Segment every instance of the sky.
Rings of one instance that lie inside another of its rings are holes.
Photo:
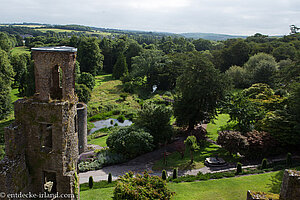
[[[267,35],[286,35],[290,33],[289,25],[294,24],[300,28],[300,0],[1,0],[0,13],[0,23],[13,23],[32,22],[50,24],[77,24],[105,28],[112,28],[130,30],[136,30],[179,33],[195,32],[228,34],[237,35],[253,35],[256,33],[261,33]]]

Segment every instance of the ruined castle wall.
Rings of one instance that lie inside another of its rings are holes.
[[[299,171],[291,170],[285,170],[281,187],[280,194],[280,199],[285,200],[293,200],[300,199],[300,173]]]
[[[75,91],[74,92],[75,86],[75,70],[76,52],[71,53],[69,52],[47,52],[33,51],[32,55],[35,62],[35,78],[36,92],[40,96],[38,96],[40,100],[45,100],[46,102],[50,98],[55,99],[59,99],[70,100],[74,97]],[[52,82],[58,77],[54,77],[54,72],[57,66],[61,67],[62,73],[62,77],[61,94],[55,94],[60,90],[56,88],[54,91],[53,88],[56,85]]]

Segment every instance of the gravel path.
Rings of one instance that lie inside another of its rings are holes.
[[[170,153],[176,151],[174,143],[173,143],[166,146],[166,149],[162,148],[146,154],[140,156],[136,158],[125,163],[116,165],[110,166],[105,167],[99,170],[84,172],[79,174],[80,180],[80,184],[88,182],[89,177],[92,176],[94,181],[107,180],[109,172],[110,174],[111,172],[113,180],[116,180],[120,176],[124,175],[127,171],[132,171],[136,173],[141,173],[146,170],[153,172],[149,174],[156,175],[161,175],[161,171],[152,171],[152,166],[153,166],[154,162],[162,158],[165,150]],[[214,172],[218,172],[232,170],[236,169],[234,165],[228,165],[224,167],[204,167],[199,169],[187,170],[179,170],[178,175],[180,176],[189,174],[190,175],[195,175],[199,172],[206,173]],[[248,166],[243,166],[243,168],[257,167],[257,165],[246,165]],[[167,171],[168,175],[172,175],[173,171]],[[205,128],[208,126],[204,123],[203,127]],[[180,140],[184,140],[184,137],[177,139]]]

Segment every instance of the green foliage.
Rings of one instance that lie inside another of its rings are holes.
[[[124,155],[130,158],[132,158],[144,153],[151,151],[153,148],[153,137],[147,132],[142,129],[141,129],[134,126],[130,127],[123,127],[118,130],[112,132],[107,139],[107,142],[106,142],[110,149],[116,152]]]
[[[103,60],[104,58],[102,54],[96,39],[94,38],[82,38],[78,48],[78,56],[77,58],[80,64],[80,71],[83,72],[87,72],[95,76],[101,72],[103,65]]]
[[[166,180],[167,178],[167,174],[166,170],[163,170],[162,173],[162,177],[161,175],[162,179],[162,180]]]
[[[177,125],[184,126],[188,125],[189,129],[193,129],[195,125],[202,121],[211,119],[215,117],[216,115],[217,102],[224,98],[226,90],[230,87],[224,75],[214,68],[213,64],[205,57],[202,55],[196,55],[188,61],[188,65],[185,70],[183,74],[178,78],[176,83],[177,91],[177,96],[175,97],[174,108],[174,116],[175,114]]]
[[[123,115],[119,115],[117,119],[119,122],[123,123],[125,121],[125,117]]]
[[[240,174],[244,171],[242,169],[242,164],[239,162],[238,161],[236,168],[236,174]]]
[[[7,117],[11,110],[11,101],[10,97],[11,85],[11,79],[12,79],[14,75],[13,68],[10,64],[7,53],[3,50],[0,49],[0,119],[5,119],[3,118]]]
[[[112,76],[117,79],[119,79],[124,76],[127,76],[128,74],[128,69],[126,61],[126,57],[122,54],[121,53],[118,57],[116,62],[113,68],[113,72]]]
[[[175,194],[167,188],[166,182],[161,178],[157,176],[151,176],[145,171],[143,175],[137,174],[134,178],[132,172],[130,172],[125,175],[121,177],[114,190],[114,194],[113,199],[117,200],[128,199],[136,200],[149,199],[163,199],[167,200],[172,198],[171,197]]]
[[[91,175],[89,178],[89,188],[92,189],[93,188],[94,180],[93,182],[93,177]]]
[[[173,174],[172,179],[177,179],[178,177],[178,168],[174,168],[173,170]]]
[[[261,165],[261,169],[266,169],[267,167],[267,159],[265,157],[262,161]]]
[[[1,49],[7,52],[9,52],[9,51],[13,46],[13,41],[12,41],[10,36],[4,32],[0,32],[0,51]]]
[[[199,148],[199,146],[198,146],[196,137],[192,135],[193,136],[188,136],[184,142],[185,146],[186,144],[186,149],[187,147],[190,151],[191,160],[191,164],[193,163],[194,159],[194,152],[198,150]]]
[[[222,111],[222,112],[226,113],[230,115],[230,120],[233,121],[237,121],[237,125],[238,129],[242,132],[247,132],[253,129],[254,125],[256,121],[262,118],[262,112],[261,108],[257,107],[253,102],[249,100],[249,98],[239,93],[238,94],[229,96],[227,97],[226,101],[223,102]]]
[[[90,101],[91,96],[91,92],[90,90],[86,85],[82,84],[75,84],[75,93],[76,93],[78,97],[80,102],[88,103],[89,99]]]
[[[108,184],[111,183],[112,183],[112,174],[110,172],[108,175]]]
[[[276,70],[277,72],[278,65],[273,56],[265,53],[259,53],[249,58],[249,60],[245,63],[244,67],[249,74],[249,76],[251,83],[260,83],[273,84],[273,75],[274,77]]]
[[[150,103],[145,103],[140,111],[138,112],[136,121],[135,122],[136,125],[149,131],[149,133],[153,136],[154,144],[157,145],[160,143],[164,143],[167,141],[169,141],[172,135],[173,131],[172,127],[170,124],[170,120],[172,115],[172,111],[170,108],[163,105],[155,105],[154,103],[148,102]]]
[[[140,82],[141,86],[141,87],[145,88],[148,92],[152,91],[152,89],[153,85],[157,85],[159,89],[160,88],[160,84],[159,79],[160,76],[163,72],[169,62],[170,62],[167,56],[165,56],[163,52],[158,50],[145,50],[138,56],[132,58],[132,71],[130,74],[130,78],[135,82]],[[145,79],[145,82],[141,81]]]
[[[243,68],[239,66],[231,66],[226,72],[227,76],[231,79],[236,89],[237,88],[245,88],[250,86],[250,75],[245,68]]]
[[[247,138],[240,133],[241,132],[231,131],[221,131],[223,132],[219,132],[219,136],[217,139],[217,143],[230,152],[230,154],[237,153],[244,150],[248,144]]]
[[[90,90],[94,90],[93,89],[95,85],[95,79],[92,74],[84,72],[79,76],[78,83],[79,84],[83,84],[89,88]]]
[[[97,155],[93,156],[93,157],[86,160],[80,160],[78,167],[79,171],[82,172],[96,170],[100,169],[105,166],[116,164],[118,164],[126,161],[127,159],[121,154],[116,153],[111,151],[111,150],[104,149],[97,153]]]

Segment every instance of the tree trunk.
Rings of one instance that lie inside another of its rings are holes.
[[[191,162],[190,164],[192,164],[194,159],[193,155],[193,151],[191,150],[190,149]]]

